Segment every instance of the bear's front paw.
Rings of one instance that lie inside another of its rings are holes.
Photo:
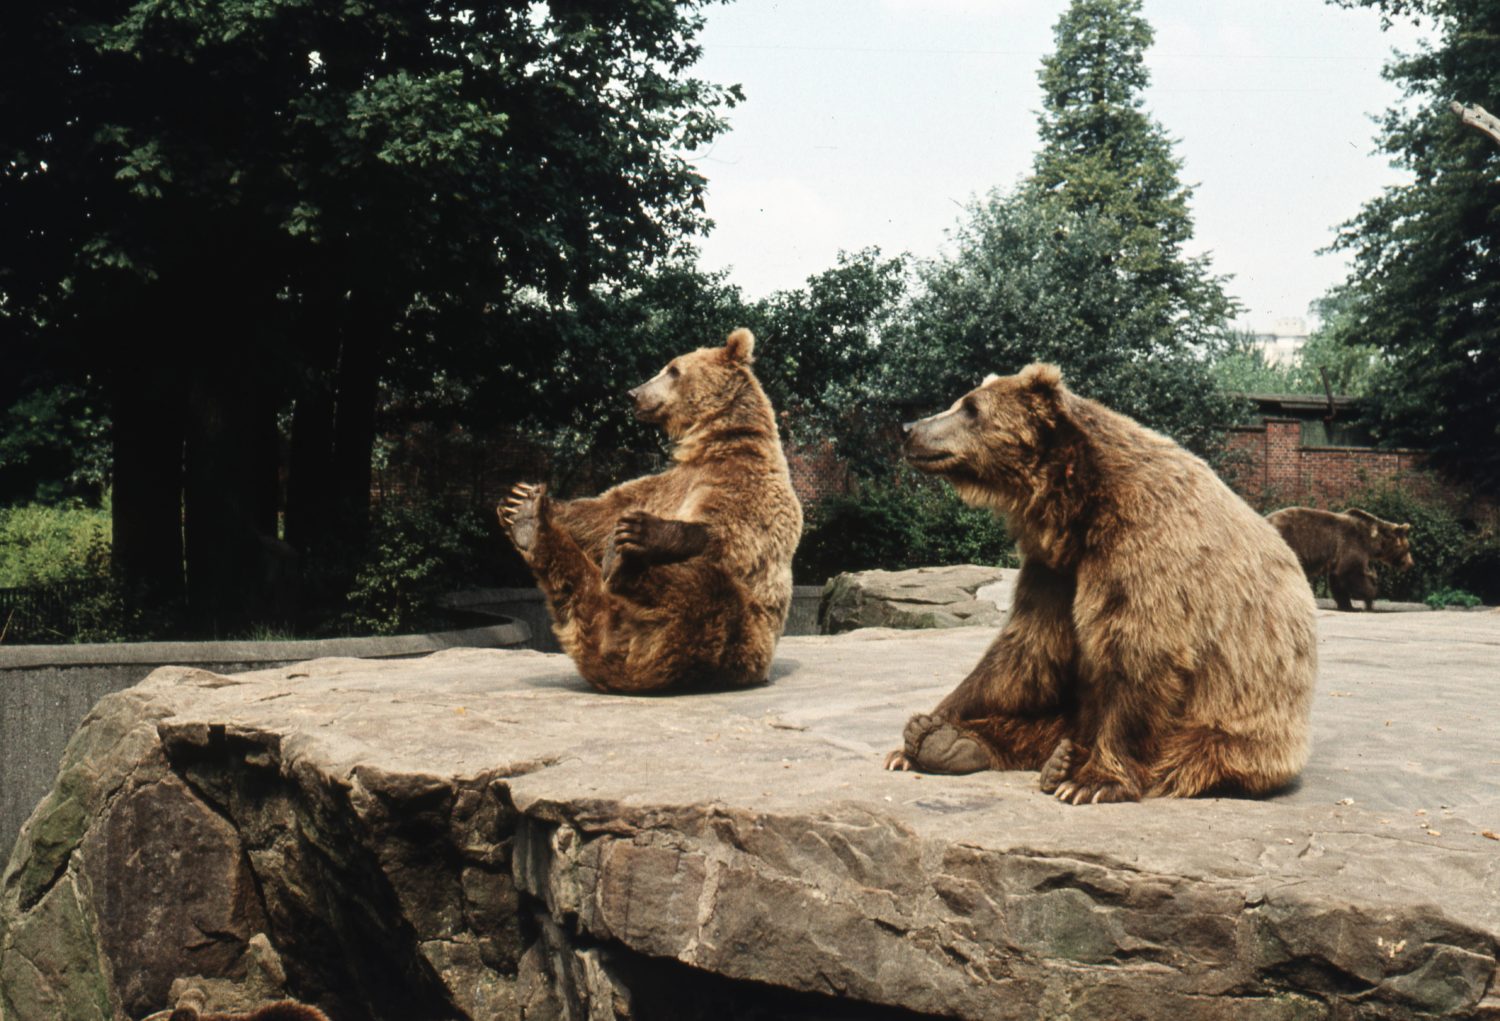
[[[614,548],[620,556],[642,555],[650,551],[659,543],[660,520],[644,511],[632,510],[622,514],[616,524],[614,535]]]
[[[904,757],[914,768],[929,772],[955,774],[971,773],[991,768],[992,764],[989,753],[977,737],[936,716],[919,713],[911,718],[904,729]]]
[[[1124,785],[1114,782],[1092,784],[1069,781],[1058,787],[1054,795],[1058,800],[1074,805],[1137,801],[1140,797]]]
[[[1059,800],[1073,805],[1136,801],[1140,800],[1139,791],[1133,786],[1092,767],[1086,762],[1072,778],[1061,781],[1052,793]],[[1074,749],[1069,755],[1077,754]]]
[[[541,484],[518,483],[504,503],[497,507],[497,515],[501,525],[522,555],[529,553],[536,543],[540,529],[545,520],[547,508],[546,486]]]

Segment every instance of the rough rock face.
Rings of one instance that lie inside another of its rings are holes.
[[[875,570],[840,574],[826,583],[819,611],[819,631],[823,634],[836,634],[860,628],[877,627],[921,629],[973,626],[997,627],[1003,617],[1016,570],[970,565],[944,567],[927,567],[895,572]]]
[[[786,639],[770,687],[682,698],[628,698],[591,693],[561,655],[455,649],[415,662],[328,661],[229,677],[173,667],[100,702],[70,745],[55,787],[27,824],[0,883],[0,1017],[7,1021],[126,1019],[160,1009],[188,979],[218,1008],[286,994],[321,1005],[335,1021],[438,1019],[1042,1018],[1105,1019],[1500,1018],[1495,982],[1500,920],[1500,791],[1500,740],[1490,711],[1500,614],[1324,615],[1314,757],[1300,786],[1268,801],[1205,800],[1071,807],[1038,794],[1032,773],[940,777],[880,771],[908,713],[931,707],[990,640],[984,629]]]

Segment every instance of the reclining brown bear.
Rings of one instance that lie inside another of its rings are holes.
[[[501,523],[535,575],[547,601],[557,637],[588,684],[605,691],[644,692],[699,686],[744,686],[764,682],[791,603],[791,560],[801,533],[802,509],[792,487],[771,404],[750,368],[755,337],[746,329],[731,332],[723,348],[703,348],[673,359],[658,375],[630,392],[638,418],[660,425],[672,440],[674,465],[664,472],[623,483],[594,498],[553,502],[542,485],[520,484],[499,511]]]
[[[1310,583],[1326,575],[1332,595],[1340,611],[1353,611],[1353,599],[1363,600],[1367,612],[1372,610],[1377,589],[1375,574],[1368,568],[1372,559],[1404,570],[1413,566],[1409,544],[1410,524],[1388,522],[1358,508],[1339,513],[1304,507],[1290,507],[1271,513],[1268,518],[1297,556]]]
[[[1307,760],[1316,650],[1313,599],[1294,555],[1269,524],[1224,485],[1204,462],[1161,435],[1066,389],[1053,366],[1032,365],[1014,377],[991,378],[938,415],[907,426],[906,457],[916,468],[948,479],[967,502],[1003,513],[1023,557],[1009,618],[976,667],[931,713],[914,715],[904,730],[904,747],[888,756],[886,768],[946,773],[1040,768],[1042,790],[1073,804],[1219,792],[1266,793],[1291,782]]]

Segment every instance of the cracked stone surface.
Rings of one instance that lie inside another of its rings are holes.
[[[100,702],[68,748],[56,786],[28,821],[0,884],[0,1019],[135,1019],[164,1006],[175,981],[207,989],[211,1008],[283,994],[318,1003],[337,1021],[376,1019],[865,1018],[1110,1019],[1500,1018],[1496,974],[1500,911],[1500,742],[1493,701],[1500,678],[1500,613],[1322,614],[1314,757],[1299,786],[1267,801],[1216,799],[1070,807],[1037,793],[1035,773],[924,776],[879,769],[909,713],[929,709],[981,654],[986,628],[784,639],[769,687],[666,699],[593,694],[561,656],[521,651],[451,650],[413,661],[330,660],[230,677],[173,667]]]
[[[925,567],[896,572],[877,570],[839,574],[826,583],[819,608],[818,620],[820,634],[837,634],[862,628],[932,629],[970,626],[997,627],[1008,607],[1017,570],[967,564],[941,567]]]

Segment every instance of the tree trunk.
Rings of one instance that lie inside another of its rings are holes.
[[[114,381],[111,405],[113,458],[112,528],[113,559],[131,604],[156,611],[180,603],[184,590],[183,512],[184,414],[180,398],[163,391],[160,374],[120,374]]]
[[[190,400],[193,427],[188,437],[185,500],[188,605],[193,624],[200,633],[222,637],[242,632],[272,615],[269,600],[276,549],[277,474],[275,404],[247,371],[209,370],[193,384]]]
[[[356,330],[352,336],[346,338],[340,358],[333,452],[333,474],[336,512],[340,529],[348,536],[363,538],[368,530],[371,484],[371,463],[375,432],[375,415],[378,396],[379,366],[377,334]]]

